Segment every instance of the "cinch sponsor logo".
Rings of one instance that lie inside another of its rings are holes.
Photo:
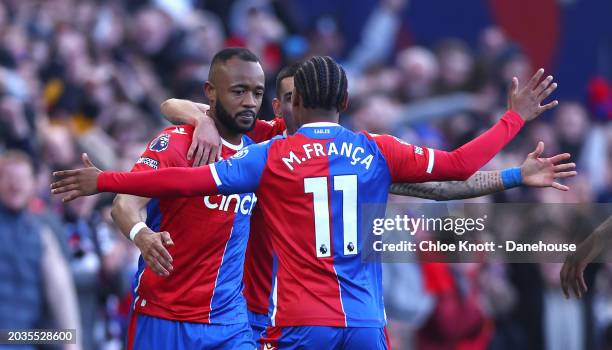
[[[257,197],[253,194],[249,194],[245,195],[241,198],[239,194],[234,194],[227,196],[223,195],[209,196],[204,196],[204,203],[206,207],[210,209],[214,209],[222,211],[238,213],[239,212],[244,215],[251,215],[253,207],[254,207],[257,201]]]

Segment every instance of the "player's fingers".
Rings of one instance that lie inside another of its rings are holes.
[[[554,188],[558,190],[565,191],[569,191],[570,188],[567,186],[561,184],[557,182],[554,182],[550,185]]]
[[[153,250],[150,250],[150,259],[153,267],[154,266],[158,272],[166,276],[169,275],[169,272],[164,265],[165,264],[161,261],[163,260],[159,254],[155,249],[151,249]]]
[[[576,266],[574,265],[573,264],[568,272],[568,278],[570,286],[574,293],[577,298],[581,298],[581,294],[579,289],[578,284],[576,277]]]
[[[161,235],[162,242],[164,246],[173,245],[174,245],[174,243],[169,232],[165,231],[162,231],[160,237]]]
[[[73,170],[67,170],[57,171],[53,173],[53,176],[56,177],[64,177],[75,176],[79,174],[81,170],[82,169],[75,169]]]
[[[69,184],[55,189],[51,192],[55,194],[64,193],[66,192],[78,190],[80,186],[78,184],[72,183],[74,184]]]
[[[544,149],[544,143],[541,141],[539,141],[537,145],[535,150],[533,152],[529,153],[528,157],[533,158],[539,158],[542,153],[543,153]]]
[[[51,193],[56,195],[59,194],[65,193],[73,191],[74,190],[71,190],[67,189],[67,185],[66,187],[60,187],[52,190]]]
[[[164,247],[160,245],[155,245],[154,248],[155,249],[158,262],[168,271],[172,271],[173,269],[172,263],[172,259],[170,255]]]
[[[72,184],[62,184],[52,183],[51,186],[51,193],[56,194],[65,193],[69,191],[71,191],[66,188]]]
[[[210,152],[209,156],[207,160],[207,164],[211,164],[215,162],[218,153],[217,146],[212,146],[210,150]]]
[[[162,246],[158,246],[157,248],[156,246],[157,253],[159,254],[160,258],[158,259],[160,263],[163,266],[169,271],[172,271],[173,269],[172,263],[172,259],[170,255],[167,250],[163,247]]]
[[[561,161],[569,159],[572,156],[568,153],[562,153],[564,154],[559,154],[549,158],[550,162],[554,163],[553,164],[561,162]]]
[[[201,164],[203,155],[205,151],[202,146],[199,146],[196,152],[195,151],[193,166],[196,167],[200,166]]]
[[[202,155],[200,159],[199,160],[198,166],[202,166],[208,164],[208,161],[211,154],[211,150],[210,147],[206,147],[202,153]]]
[[[554,164],[559,163],[562,161],[565,161],[571,158],[571,155],[567,153],[563,153],[565,154],[559,154],[549,158],[547,158],[547,160]]]
[[[95,167],[95,166],[89,158],[87,154],[88,153],[83,153],[81,157],[84,165],[87,167]]]
[[[577,175],[577,172],[575,171],[569,171],[567,172],[557,172],[552,176],[555,178],[563,178],[572,177]]]
[[[539,108],[541,112],[543,112],[553,108],[557,106],[558,105],[558,101],[556,100],[553,101],[545,105],[540,106]]]
[[[79,191],[74,191],[72,192],[62,199],[63,202],[66,203],[71,201],[82,196],[82,193]]]
[[[216,160],[220,160],[222,156],[222,145],[220,144],[219,143],[218,147]]]
[[[576,292],[574,288],[574,284],[572,280],[572,276],[575,274],[573,272],[574,268],[573,263],[569,263],[566,270],[564,273],[565,288],[567,289],[567,298],[571,297],[571,292],[573,291],[575,295]]]
[[[509,91],[509,96],[514,95],[518,93],[519,85],[518,79],[517,77],[513,77],[511,81],[511,85]]]
[[[77,181],[76,177],[72,176],[71,176],[55,182],[54,181],[51,185],[51,189],[57,189],[63,187],[65,187],[69,185],[77,183]]]
[[[533,90],[537,85],[541,78],[544,73],[544,69],[542,68],[540,68],[531,78],[527,84],[526,84],[525,88],[529,90]]]
[[[187,156],[187,160],[191,160],[198,146],[197,140],[194,138],[188,150]]]
[[[588,288],[585,282],[584,277],[584,269],[582,268],[580,268],[580,272],[578,278],[581,289],[583,294],[586,294],[588,290]]]
[[[170,273],[155,259],[150,259],[149,266],[155,273],[162,277],[168,277]]]
[[[573,169],[575,169],[576,165],[576,164],[572,162],[573,163],[565,163],[557,165],[554,166],[554,171],[556,172],[565,171]]]
[[[551,84],[553,80],[553,76],[551,75],[549,75],[543,80],[539,83],[533,91],[534,92],[536,96],[540,96]]]
[[[558,85],[555,81],[555,83],[550,84],[547,88],[540,93],[538,95],[538,99],[541,101],[545,100],[547,97],[551,95],[554,90],[558,87]]]

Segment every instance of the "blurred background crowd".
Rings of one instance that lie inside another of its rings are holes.
[[[558,76],[560,107],[529,124],[513,142],[487,166],[487,170],[519,165],[540,140],[545,142],[545,155],[570,152],[580,175],[566,182],[572,191],[517,189],[478,200],[487,202],[608,203],[612,197],[612,42],[598,42],[598,60],[580,69],[554,60],[554,49],[546,41],[539,43],[553,51],[552,58],[534,52],[533,44],[508,26],[508,19],[481,25],[458,12],[428,25],[439,31],[447,20],[451,29],[469,27],[472,35],[467,39],[461,32],[420,39],[409,21],[424,2],[403,0],[338,1],[335,6],[319,0],[0,0],[0,328],[79,326],[83,349],[120,349],[124,338],[130,301],[130,287],[139,251],[120,235],[109,216],[112,196],[86,197],[64,206],[48,190],[52,171],[80,166],[80,153],[85,151],[103,169],[129,170],[148,142],[166,124],[158,106],[171,96],[204,102],[203,85],[212,55],[224,46],[246,46],[261,58],[267,79],[265,102],[258,117],[269,120],[273,115],[270,102],[274,95],[274,76],[283,66],[311,55],[330,55],[343,64],[349,76],[350,109],[342,116],[342,124],[359,131],[390,133],[413,143],[451,151],[493,124],[505,109],[507,85],[513,75],[524,83],[541,64],[552,74],[576,70],[587,72],[581,81]],[[563,301],[558,281],[559,264],[385,264],[387,313],[393,349],[612,349],[612,268],[603,264],[589,271],[589,280],[595,286],[583,301]],[[536,13],[545,23],[550,16],[570,20],[579,0],[541,1],[558,7],[556,14]],[[568,227],[561,218],[540,221],[553,232]],[[465,9],[500,5],[503,1],[470,1]],[[533,15],[532,1],[507,2]],[[550,39],[539,27],[532,30],[534,38]],[[591,222],[576,228],[586,234],[598,223]],[[442,1],[431,1],[430,9],[447,4]],[[591,1],[591,6],[604,6],[605,1]]]

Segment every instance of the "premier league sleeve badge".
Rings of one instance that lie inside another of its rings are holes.
[[[165,134],[165,133],[160,135],[150,143],[149,148],[151,151],[160,152],[165,151],[168,147],[170,138],[170,134]]]

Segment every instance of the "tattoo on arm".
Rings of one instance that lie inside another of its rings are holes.
[[[463,199],[477,197],[499,192],[504,190],[500,171],[485,171],[476,173],[466,181],[431,182],[425,183],[393,183],[390,189],[390,193],[398,195],[409,196],[440,201],[443,200],[450,200]]]

